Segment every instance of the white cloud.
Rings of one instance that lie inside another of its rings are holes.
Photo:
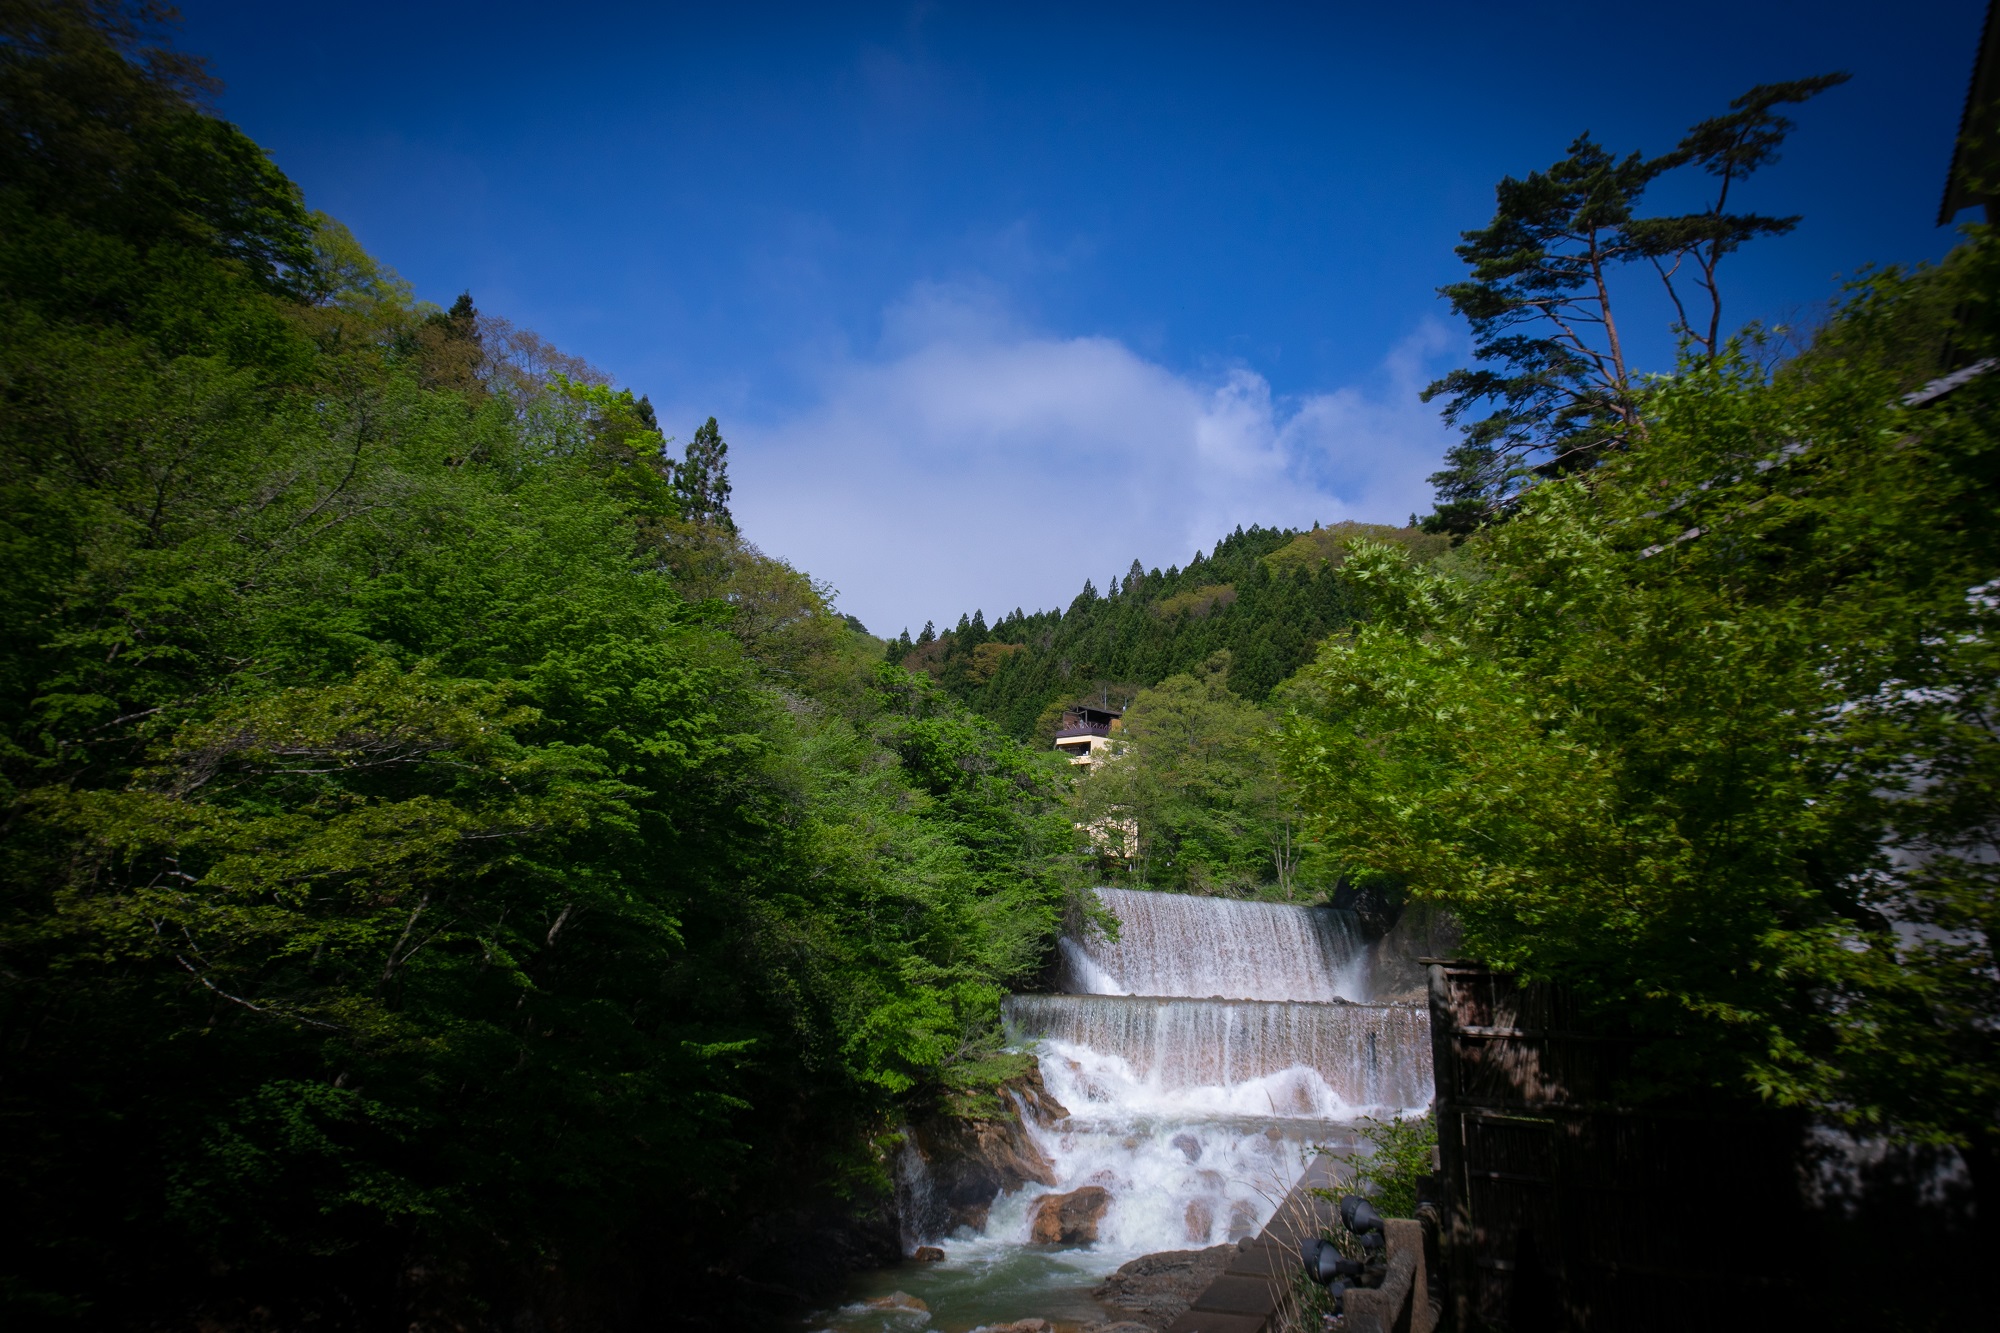
[[[750,538],[840,589],[839,605],[882,634],[983,607],[990,618],[1013,607],[1066,606],[1088,575],[1101,587],[1137,557],[1150,567],[1181,563],[1238,525],[1301,526],[1344,519],[1397,523],[1430,503],[1427,483],[1449,440],[1435,412],[1416,397],[1449,337],[1435,324],[1396,344],[1371,382],[1289,400],[1275,399],[1263,377],[1240,367],[1207,382],[1178,375],[1108,338],[1055,338],[1020,329],[995,305],[931,288],[892,312],[882,358],[841,360],[824,371],[818,404],[786,419],[731,431],[736,516]]]

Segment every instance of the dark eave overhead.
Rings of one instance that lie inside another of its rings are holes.
[[[1977,57],[1962,114],[1937,225],[1949,225],[1964,208],[1984,204],[1992,222],[1996,201],[1991,193],[1975,193],[1966,177],[1979,176],[1990,182],[2000,175],[2000,147],[1990,113],[1984,128],[1986,139],[1976,160],[1968,160],[1967,141],[1975,128],[1975,118],[1991,110],[2000,98],[2000,27],[1995,24],[1995,10],[2000,0],[1990,0],[1982,30]]]

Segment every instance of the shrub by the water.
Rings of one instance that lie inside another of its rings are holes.
[[[1417,1209],[1419,1181],[1435,1172],[1433,1160],[1438,1143],[1435,1118],[1429,1114],[1385,1119],[1365,1119],[1355,1128],[1371,1149],[1338,1155],[1351,1171],[1351,1188],[1367,1196],[1380,1215],[1391,1218],[1414,1218]]]

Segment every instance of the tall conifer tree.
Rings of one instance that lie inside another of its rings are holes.
[[[711,417],[695,432],[674,472],[675,488],[682,502],[684,516],[695,523],[719,528],[732,533],[736,530],[728,505],[731,489],[727,469],[728,446],[721,436],[716,418]]]
[[[1466,532],[1500,513],[1520,492],[1540,479],[1586,469],[1642,431],[1636,399],[1637,375],[1614,308],[1613,276],[1635,261],[1652,266],[1677,311],[1672,331],[1699,356],[1713,359],[1720,347],[1722,303],[1716,270],[1724,257],[1757,236],[1785,234],[1800,219],[1728,212],[1732,188],[1775,158],[1785,135],[1796,126],[1776,108],[1806,101],[1849,77],[1837,73],[1754,88],[1731,103],[1731,113],[1697,123],[1671,152],[1652,159],[1636,152],[1619,157],[1583,133],[1548,170],[1503,179],[1496,188],[1497,210],[1486,227],[1465,232],[1457,253],[1471,269],[1471,277],[1439,289],[1473,328],[1477,366],[1454,370],[1425,388],[1424,399],[1445,398],[1444,416],[1464,434],[1433,478],[1438,508],[1423,524],[1431,531]],[[1696,165],[1717,181],[1709,206],[1689,214],[1642,218],[1638,208],[1648,187],[1665,173]],[[1708,308],[1691,313],[1684,292],[1690,279]]]

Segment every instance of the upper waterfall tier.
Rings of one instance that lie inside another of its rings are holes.
[[[1063,938],[1060,985],[1068,993],[1318,1002],[1368,999],[1366,954],[1349,914],[1324,908],[1250,902],[1192,895],[1104,888],[1096,892],[1119,925],[1116,941],[1094,931],[1083,940]]]

